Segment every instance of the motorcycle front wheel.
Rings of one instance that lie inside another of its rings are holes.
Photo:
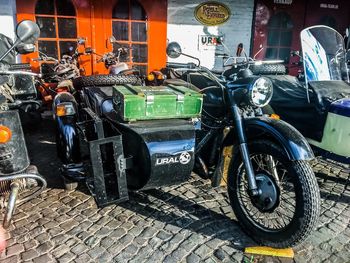
[[[231,205],[238,220],[244,231],[248,233],[254,240],[263,245],[280,248],[290,247],[298,245],[308,237],[317,224],[320,211],[320,195],[318,185],[312,169],[308,162],[304,161],[290,161],[284,150],[277,144],[271,141],[261,140],[257,140],[248,144],[251,159],[255,174],[258,187],[261,191],[258,197],[254,197],[250,195],[246,173],[240,154],[236,151],[231,163],[228,172],[228,182],[227,187]]]

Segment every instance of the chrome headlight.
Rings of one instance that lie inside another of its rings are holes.
[[[268,78],[262,77],[260,77],[254,81],[250,87],[249,92],[249,97],[250,103],[254,106],[258,107],[262,107],[268,104],[270,101],[272,97],[273,93],[273,86],[272,82]]]

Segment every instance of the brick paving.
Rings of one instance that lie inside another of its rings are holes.
[[[243,256],[243,247],[256,245],[247,235],[242,232],[229,205],[226,190],[222,188],[213,189],[209,182],[193,176],[190,181],[181,185],[130,194],[130,201],[100,209],[96,207],[93,199],[83,186],[76,191],[65,191],[58,175],[58,162],[55,157],[55,145],[52,137],[53,131],[49,129],[31,132],[27,139],[28,148],[31,154],[32,162],[38,166],[39,170],[48,179],[49,187],[40,197],[17,207],[12,224],[8,230],[7,248],[0,257],[0,262],[177,262],[251,262]],[[349,225],[350,215],[350,187],[349,168],[323,161],[314,162],[314,169],[317,175],[321,191],[322,203],[322,213],[318,228],[305,243],[296,249],[295,262],[350,262],[350,229]],[[264,262],[283,262],[283,260],[269,258]],[[42,128],[50,123],[42,122]]]

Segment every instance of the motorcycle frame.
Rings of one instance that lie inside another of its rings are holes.
[[[253,139],[268,139],[277,142],[282,146],[290,160],[310,160],[314,158],[313,152],[306,140],[296,129],[284,122],[265,117],[243,118],[241,112],[241,106],[239,102],[245,93],[246,87],[251,83],[246,83],[245,85],[226,87],[218,82],[217,84],[221,86],[224,95],[227,99],[225,106],[227,113],[223,122],[224,125],[219,129],[210,129],[207,135],[202,138],[195,150],[197,163],[203,166],[200,156],[197,155],[202,147],[206,146],[208,142],[216,136],[219,137],[210,154],[214,157],[210,160],[217,160],[214,165],[215,169],[219,169],[222,152],[215,152],[217,148],[222,148],[229,145],[235,145],[239,147],[240,153],[248,174],[249,188],[253,196],[260,194],[256,184],[254,171],[249,157],[248,142]],[[77,130],[77,122],[81,123],[78,114],[72,116],[60,117],[56,116],[58,132],[65,139],[61,140],[62,145],[61,149],[68,150],[69,153],[59,151],[59,156],[69,157],[62,161],[67,163],[67,167],[73,163],[81,163],[80,154],[80,146],[77,142],[85,139],[78,137],[82,135]],[[61,93],[56,99],[54,105],[64,102],[68,102],[73,103],[75,108],[79,108],[78,104],[73,95],[66,93]],[[101,133],[100,129],[101,125],[99,123],[102,119],[93,117],[89,120],[94,124],[89,126],[94,128],[98,133]],[[220,137],[226,127],[231,127],[229,135]],[[88,105],[84,105],[84,101],[88,101],[84,97],[84,93],[82,93],[81,103],[91,111]],[[216,182],[221,181],[216,177],[223,175],[214,172],[215,177],[212,180]],[[204,166],[209,167],[209,163],[204,163]]]

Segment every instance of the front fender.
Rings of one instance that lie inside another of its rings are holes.
[[[307,141],[299,131],[289,124],[283,121],[265,117],[256,117],[254,118],[248,118],[244,120],[244,124],[248,141],[257,138],[267,138],[273,140],[277,142],[283,147],[287,154],[290,160],[309,160],[314,159],[314,155],[312,149]]]
[[[56,115],[56,138],[57,152],[58,156],[61,160],[64,165],[76,164],[81,162],[80,151],[80,145],[78,132],[76,126],[76,120],[75,116],[57,117]]]
[[[66,92],[62,92],[55,96],[53,103],[53,109],[55,113],[55,108],[58,104],[66,102],[69,102],[73,104],[76,110],[77,110],[77,103],[74,97],[71,93]]]
[[[56,141],[58,157],[59,157],[64,165],[76,164],[81,162],[80,153],[79,137],[76,124],[78,120],[77,114],[66,116],[57,116],[55,112],[55,107],[61,103],[66,103],[68,102],[73,104],[77,113],[77,104],[75,99],[72,94],[66,92],[62,92],[57,95],[54,100],[53,105],[54,117],[56,124]]]

